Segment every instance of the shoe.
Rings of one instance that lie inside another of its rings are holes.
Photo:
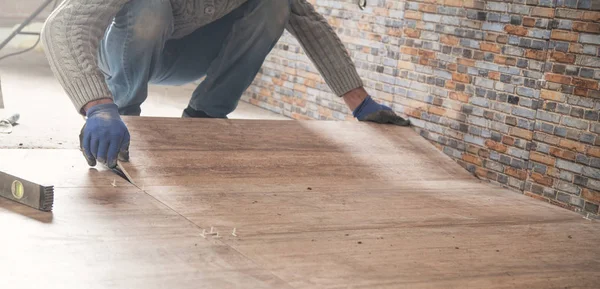
[[[182,118],[223,118],[227,119],[227,117],[213,117],[204,112],[205,111],[196,110],[188,106],[183,112],[182,114]]]

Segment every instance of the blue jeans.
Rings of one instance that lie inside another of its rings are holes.
[[[132,0],[123,7],[107,30],[100,44],[98,63],[122,115],[140,115],[141,111],[140,107],[147,97],[149,83],[168,85],[181,85],[206,77],[194,91],[189,104],[191,108],[202,111],[211,117],[224,118],[236,108],[243,93],[252,82],[267,56],[282,35],[290,14],[289,0],[250,0],[225,16],[207,25],[180,39],[172,39],[175,21],[171,5],[169,0]]]

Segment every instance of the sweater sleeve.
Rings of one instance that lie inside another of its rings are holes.
[[[315,65],[329,86],[338,96],[342,96],[349,91],[363,86],[363,82],[357,72],[354,64],[347,52],[342,42],[324,17],[315,11],[314,7],[305,0],[292,0],[290,20],[286,28],[290,33],[296,37],[308,56]]]
[[[111,21],[121,8],[128,0],[64,0],[58,8],[47,19],[42,30],[42,41],[51,69],[79,112],[82,113],[82,107],[91,101],[103,98],[112,98],[112,95],[106,83],[104,76],[98,67],[97,61],[98,45]]]

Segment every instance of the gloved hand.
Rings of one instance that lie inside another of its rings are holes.
[[[117,163],[117,158],[122,161],[129,161],[129,151],[130,135],[126,126],[122,120],[118,112],[117,104],[111,103],[109,104],[98,104],[88,109],[87,114],[87,120],[81,131],[80,138],[80,147],[87,161],[90,166],[95,166],[97,162],[105,164],[111,169],[116,167]]]
[[[383,124],[389,123],[390,124],[395,124],[401,126],[409,126],[411,121],[406,120],[394,113],[390,107],[383,105],[379,104],[373,100],[370,96],[367,96],[365,100],[353,111],[353,115],[360,121],[369,121],[378,123]]]

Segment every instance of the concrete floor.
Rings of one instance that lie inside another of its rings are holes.
[[[77,147],[78,143],[77,137],[84,122],[83,118],[77,113],[71,102],[58,82],[54,77],[43,54],[35,51],[15,57],[8,58],[0,62],[0,79],[5,109],[0,109],[0,116],[15,112],[20,113],[21,117],[19,124],[10,135],[0,135],[0,148],[64,148]],[[151,86],[148,98],[142,107],[142,116],[179,117],[187,104],[195,84],[177,87]],[[234,119],[264,119],[285,120],[289,118],[252,105],[241,101],[238,108],[227,117]],[[2,56],[11,51],[2,51]]]

